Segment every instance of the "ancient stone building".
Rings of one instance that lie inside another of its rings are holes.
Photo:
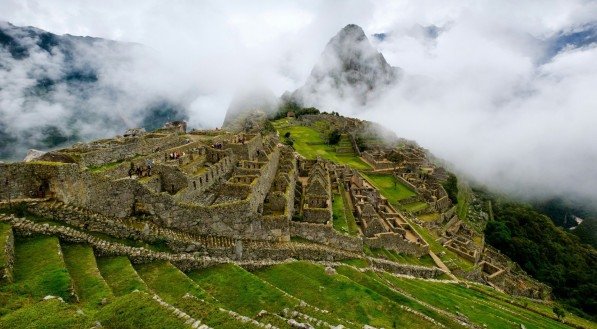
[[[310,171],[304,193],[303,214],[303,219],[305,222],[316,223],[326,223],[332,219],[331,192],[331,182],[329,173],[323,161],[317,161],[312,167]]]

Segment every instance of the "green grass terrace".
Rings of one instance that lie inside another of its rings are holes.
[[[273,125],[282,137],[288,132],[290,132],[290,137],[294,142],[293,146],[298,153],[308,159],[315,159],[319,157],[341,164],[345,164],[360,170],[369,170],[372,168],[357,156],[349,153],[347,154],[337,153],[334,146],[327,145],[322,137],[320,132],[313,128],[304,126],[293,125],[293,119],[286,118],[274,121]]]

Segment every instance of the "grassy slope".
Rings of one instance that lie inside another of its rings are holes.
[[[71,277],[74,283],[77,294],[81,302],[88,303],[90,307],[97,306],[101,302],[103,298],[108,298],[112,297],[112,293],[109,287],[104,280],[98,269],[93,250],[90,246],[80,245],[73,245],[63,244],[62,249],[64,254],[64,258]]]
[[[94,322],[91,318],[84,314],[76,314],[77,307],[66,303],[61,302],[54,298],[53,300],[43,301],[19,309],[0,319],[0,328],[38,328],[42,329],[53,328],[88,328],[92,327]]]
[[[62,297],[65,301],[71,299],[71,295],[70,290],[71,280],[61,255],[59,240],[55,237],[49,237],[42,236],[21,240],[17,240],[15,247],[15,253],[16,259],[14,269],[15,283],[6,288],[17,294],[26,295],[36,299],[40,299],[47,295],[53,295]]]
[[[331,313],[348,320],[380,327],[390,328],[394,326],[401,327],[415,327],[419,328],[434,327],[431,323],[417,316],[400,309],[397,305],[385,297],[340,275],[329,276],[324,273],[323,267],[304,262],[297,262],[272,267],[256,272],[258,276],[291,294],[316,306],[328,309]]]
[[[521,322],[527,328],[567,328],[567,326],[554,320],[543,317],[524,309],[509,304],[476,291],[457,284],[432,282],[414,279],[398,278],[384,272],[381,276],[390,284],[407,292],[416,298],[430,304],[453,313],[459,312],[465,315],[474,322],[480,325],[485,325],[489,328],[503,328],[520,327]]]
[[[490,287],[482,285],[476,285],[471,288],[507,303],[515,305],[518,307],[525,308],[541,314],[546,317],[555,319],[555,316],[553,312],[553,308],[556,304],[552,303],[541,303],[524,297],[512,296],[502,293],[501,293]],[[597,324],[587,319],[578,316],[572,313],[566,313],[565,322],[586,328],[597,328]],[[559,308],[562,308],[561,304]]]
[[[103,277],[108,284],[115,295],[119,296],[135,291],[133,290],[148,291],[148,289],[145,283],[138,275],[127,257],[123,256],[114,256],[112,257],[101,257],[97,258],[97,263],[100,271]]]
[[[425,306],[418,302],[396,291],[389,288],[383,281],[378,279],[375,273],[368,271],[367,274],[346,266],[337,268],[338,273],[343,275],[355,282],[361,285],[373,290],[381,295],[385,296],[393,302],[403,305],[422,313],[434,319],[447,327],[460,327],[456,321],[449,317]]]
[[[353,154],[340,154],[336,153],[335,148],[326,144],[321,137],[319,132],[311,127],[290,125],[288,119],[282,119],[273,122],[274,127],[278,130],[280,136],[284,136],[287,132],[291,133],[290,137],[294,140],[294,147],[297,152],[309,159],[315,159],[319,156],[326,159],[342,164],[347,164],[354,168],[364,170],[370,169],[370,166]]]
[[[354,215],[350,207],[350,200],[349,200],[346,192],[343,186],[340,184],[339,186],[339,190],[343,201],[342,201],[345,208],[344,212],[348,230],[349,234],[354,236],[358,236],[359,232]]]
[[[168,262],[162,261],[152,263],[135,265],[137,271],[146,284],[154,291],[165,301],[172,304],[176,302],[187,293],[201,299],[205,299],[210,297],[193,281],[177,268]]]
[[[416,195],[416,193],[410,189],[405,185],[399,182],[395,181],[394,177],[388,174],[366,173],[368,174],[363,174],[376,188],[383,192],[382,194],[391,202],[395,202]]]
[[[183,310],[195,319],[199,319],[204,323],[210,327],[218,329],[234,329],[242,327],[243,328],[260,328],[250,323],[242,323],[232,318],[226,313],[220,311],[217,305],[194,299],[188,298],[182,298],[173,305],[176,307]]]
[[[333,228],[342,233],[348,233],[348,226],[346,218],[346,210],[344,204],[342,195],[336,193],[333,197],[332,207],[333,213]]]
[[[341,164],[347,164],[353,168],[361,170],[361,172],[375,187],[379,189],[382,195],[387,198],[394,207],[401,208],[397,201],[416,195],[415,192],[399,182],[395,183],[394,179],[391,175],[366,172],[362,170],[369,170],[370,167],[357,158],[358,162],[344,161],[346,158],[337,158],[329,154],[335,155],[333,149],[324,144],[318,132],[313,128],[302,126],[294,126],[289,123],[289,119],[282,119],[272,122],[282,137],[289,130],[294,141],[294,146],[297,152],[308,158],[315,158],[318,154],[323,157]],[[443,254],[440,258],[449,266],[457,266],[465,270],[469,270],[473,267],[472,263],[460,257],[435,241],[438,238],[433,236],[427,230],[411,222],[410,224],[418,231],[426,242],[430,244],[430,249],[438,255]],[[415,211],[426,206],[422,204],[414,203],[409,211]],[[349,229],[351,228],[350,218],[348,218]],[[360,163],[365,164],[364,168]]]
[[[199,271],[194,271],[187,274],[213,296],[221,302],[225,307],[247,316],[253,317],[263,309],[271,313],[280,313],[284,308],[293,309],[310,316],[327,322],[334,325],[341,324],[349,328],[353,328],[350,324],[341,318],[336,316],[315,311],[312,308],[299,306],[299,301],[287,295],[280,290],[253,274],[235,265],[230,264],[215,267]],[[291,281],[287,281],[286,285],[290,285],[295,284]],[[260,321],[266,321],[263,319],[255,318]]]
[[[117,299],[100,310],[96,315],[97,320],[99,320],[104,328],[133,329],[142,328],[146,329],[177,328],[189,328],[189,326],[184,324],[184,321],[176,317],[166,309],[162,307],[147,294],[139,292],[135,293],[131,293]]]
[[[188,273],[189,277],[196,282],[211,295],[221,302],[228,308],[245,315],[252,317],[262,310],[266,310],[272,312],[279,312],[284,308],[290,308],[297,304],[297,303],[279,291],[263,282],[245,270],[235,265],[222,265],[202,270]]]

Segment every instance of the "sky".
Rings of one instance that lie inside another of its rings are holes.
[[[21,26],[33,26],[58,34],[86,35],[145,45],[152,50],[152,62],[131,72],[130,79],[119,77],[118,83],[125,85],[135,83],[146,89],[178,95],[193,89],[188,104],[190,126],[220,126],[233,95],[248,89],[266,89],[277,95],[294,90],[304,83],[328,41],[344,26],[351,23],[360,25],[389,63],[402,69],[405,75],[397,85],[364,108],[343,103],[329,110],[378,122],[405,138],[413,140],[453,165],[458,171],[475,180],[506,191],[537,198],[559,194],[584,197],[597,203],[597,48],[595,42],[597,27],[597,2],[576,0],[558,1],[187,1],[62,1],[0,0],[0,19]],[[383,32],[383,38],[372,37]]]

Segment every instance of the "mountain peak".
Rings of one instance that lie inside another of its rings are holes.
[[[366,36],[364,31],[359,25],[353,24],[349,24],[340,30],[336,36],[340,38],[355,37],[360,40],[365,39],[366,39]]]
[[[389,65],[382,54],[373,47],[362,28],[355,24],[348,24],[330,39],[304,86],[295,91],[292,96],[294,100],[306,105],[321,105],[320,99],[324,97],[353,98],[359,103],[364,104],[379,91],[390,85],[394,84],[398,79],[400,74],[400,69]]]

